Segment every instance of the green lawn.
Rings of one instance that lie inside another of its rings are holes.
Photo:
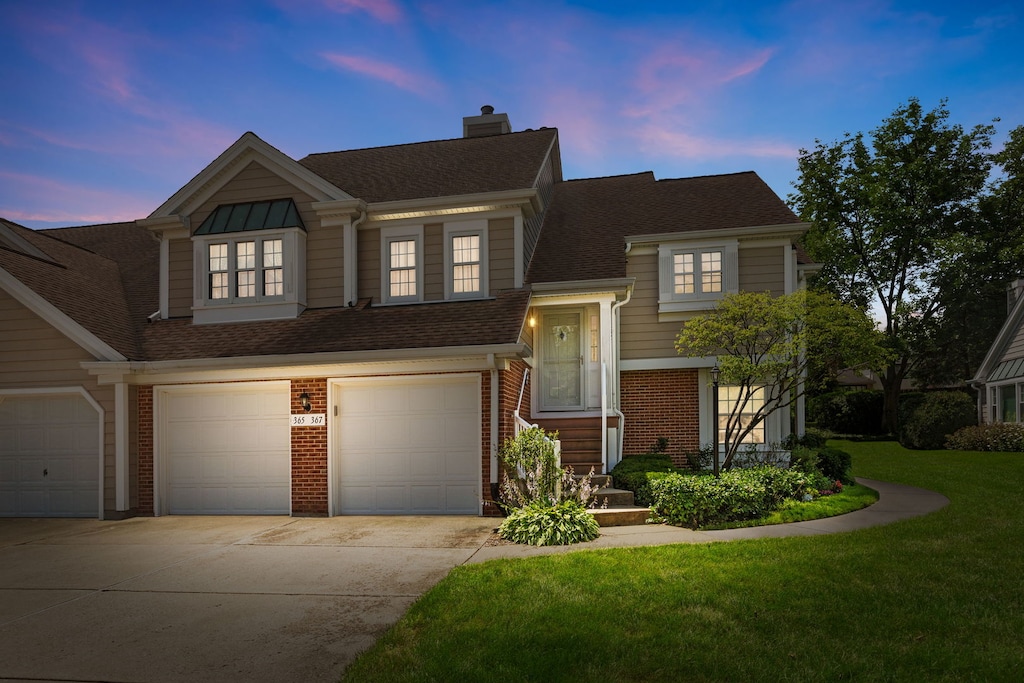
[[[419,601],[389,633],[349,669],[345,681],[833,681],[1024,681],[1024,454],[906,451],[894,443],[835,443],[853,454],[854,475],[931,489],[949,496],[951,505],[932,515],[877,528],[836,535],[582,552],[458,568]]]

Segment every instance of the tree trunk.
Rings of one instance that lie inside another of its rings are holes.
[[[898,413],[901,390],[904,373],[900,372],[895,366],[889,366],[880,378],[883,388],[884,401],[883,402],[882,431],[887,434],[898,435]]]

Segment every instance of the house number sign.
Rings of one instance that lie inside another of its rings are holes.
[[[291,414],[291,427],[316,426],[326,425],[326,414],[302,413],[304,414]]]

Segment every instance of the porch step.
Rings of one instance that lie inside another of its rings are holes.
[[[608,487],[603,487],[597,491],[596,496],[597,505],[601,506],[607,503],[607,507],[618,506],[634,506],[634,495],[632,491],[625,490]]]
[[[604,509],[596,508],[588,510],[595,518],[599,526],[603,527],[645,525],[650,513],[649,508],[630,506],[620,506],[610,507]]]

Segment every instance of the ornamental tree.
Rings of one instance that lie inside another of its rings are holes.
[[[675,347],[678,353],[693,357],[715,356],[720,372],[720,384],[735,387],[738,391],[734,405],[725,420],[723,469],[730,469],[736,454],[746,438],[774,411],[786,408],[812,388],[826,383],[842,368],[865,363],[877,364],[884,361],[880,332],[866,313],[827,294],[802,290],[776,298],[768,292],[742,292],[726,295],[711,312],[693,318],[686,322],[677,337]]]

